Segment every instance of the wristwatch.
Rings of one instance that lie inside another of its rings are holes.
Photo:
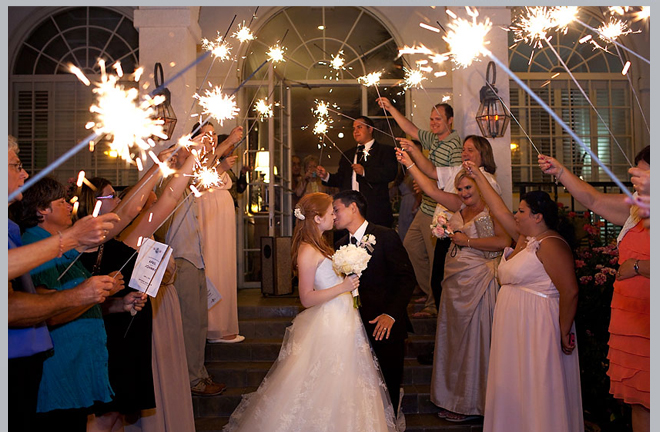
[[[638,258],[635,262],[633,267],[636,274],[638,275],[640,274],[639,271],[639,260]]]

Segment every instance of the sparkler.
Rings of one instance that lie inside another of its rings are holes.
[[[277,63],[285,61],[284,56],[284,51],[286,48],[281,47],[277,44],[271,47],[270,47],[268,52],[266,53],[267,57],[268,60],[274,63]]]
[[[357,78],[358,82],[362,84],[367,87],[371,86],[372,85],[377,86],[379,83],[381,78],[382,72],[378,71],[379,72],[373,72],[363,76]]]
[[[454,33],[453,37],[449,40],[445,39],[450,45],[450,51],[453,56],[461,55],[461,61],[453,60],[458,64],[463,64],[467,65],[471,64],[474,59],[465,57],[461,50],[472,52],[474,56],[483,55],[487,56],[501,68],[542,107],[547,111],[550,115],[591,157],[621,189],[630,199],[634,201],[633,197],[629,190],[623,184],[611,171],[593,152],[577,135],[551,108],[502,62],[498,58],[485,48],[485,43],[482,38],[471,38],[475,46],[466,46],[462,43],[473,33],[477,33],[477,29],[483,28],[483,25],[476,21],[476,14],[473,14],[473,22],[469,25],[465,25],[466,21],[457,25],[453,23],[449,25]],[[452,46],[451,41],[457,42]]]
[[[339,52],[336,56],[332,55],[332,59],[330,63],[331,67],[336,70],[342,70],[346,68],[344,68],[345,60],[342,56],[343,55],[343,51],[339,51]]]
[[[230,54],[232,47],[225,41],[224,41],[222,36],[218,34],[216,41],[211,41],[206,38],[202,39],[202,47],[208,51],[210,51],[214,57],[214,59],[218,59],[222,61],[226,60],[230,58]]]
[[[225,120],[233,119],[237,115],[240,110],[236,105],[235,92],[228,96],[222,93],[221,87],[217,86],[210,91],[208,90],[205,91],[205,96],[195,95],[203,109],[203,114],[208,114],[223,125]]]
[[[420,69],[416,69],[412,70],[404,67],[405,77],[403,84],[404,89],[417,88],[422,88],[422,81],[428,79],[424,75],[423,71]]]
[[[477,22],[478,11],[473,11],[468,7],[466,7],[467,12],[472,18],[472,22],[466,20],[458,17],[453,21],[448,24],[449,30],[443,38],[449,45],[451,57],[455,64],[461,67],[467,67],[482,54],[486,51],[485,45],[490,43],[485,39],[492,26],[488,17],[482,22]]]
[[[610,23],[610,25],[601,26],[600,30],[592,27],[580,20],[581,19],[576,18],[575,21],[598,35],[603,39],[614,44],[618,47],[625,50],[636,57],[650,65],[650,60],[649,60],[632,50],[619,43],[616,39],[619,35],[620,37],[619,31],[623,31],[621,25],[614,23],[619,20],[614,19]],[[626,34],[631,32],[627,32]],[[598,46],[597,44],[594,45]]]
[[[250,27],[246,27],[244,22],[241,24],[239,24],[238,31],[234,32],[232,36],[240,41],[241,44],[248,41],[256,39],[254,35],[249,28]]]
[[[257,101],[253,110],[259,114],[260,121],[263,121],[264,119],[273,117],[273,111],[272,104],[267,103],[266,99],[261,99]]]

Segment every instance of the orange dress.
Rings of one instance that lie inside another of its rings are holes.
[[[608,373],[610,380],[610,393],[628,404],[641,404],[650,410],[650,280],[642,275],[614,282],[614,291],[611,306],[611,319],[609,329],[610,334],[608,358],[610,362]],[[630,258],[645,260],[650,259],[650,231],[642,226],[640,221],[636,226],[630,229],[619,244],[619,265]]]

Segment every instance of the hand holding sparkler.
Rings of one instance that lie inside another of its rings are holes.
[[[413,164],[413,162],[411,156],[405,151],[401,149],[397,148],[394,150],[396,151],[396,155],[397,161],[405,167],[409,169]]]
[[[411,140],[404,138],[396,138],[401,147],[405,152],[409,154],[412,160],[417,160],[418,157],[423,156],[422,152]]]
[[[229,156],[222,160],[222,161],[219,165],[219,169],[217,170],[221,173],[223,173],[229,170],[236,162],[239,156],[233,155]]]
[[[134,316],[138,312],[143,309],[146,304],[147,300],[147,294],[145,293],[135,291],[129,293],[123,297],[122,301],[123,311],[129,312]]]
[[[645,170],[637,167],[633,167],[628,170],[628,172],[631,176],[631,181],[635,189],[638,193],[640,195],[650,196],[650,170]]]
[[[326,177],[328,177],[328,173],[326,169],[323,166],[319,165],[318,165],[316,170],[317,174],[317,175],[320,179],[325,181]]]
[[[351,166],[353,170],[357,175],[364,176],[365,170],[364,171],[364,166],[358,163],[354,164],[351,165],[353,166]]]
[[[383,97],[379,97],[375,100],[381,108],[391,113],[393,109],[395,109],[387,98]]]
[[[235,146],[243,139],[244,131],[243,126],[237,126],[231,131],[227,139],[218,145],[216,150],[217,154],[222,155],[231,147]]]
[[[122,290],[125,286],[125,283],[124,278],[122,273],[118,271],[116,271],[109,273],[108,276],[112,277],[114,281],[114,285],[112,289],[110,291],[109,296],[111,296]]]

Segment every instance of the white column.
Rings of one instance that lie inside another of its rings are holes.
[[[166,81],[190,64],[202,53],[197,53],[197,46],[201,40],[201,29],[198,22],[200,6],[186,7],[159,7],[141,6],[134,12],[134,25],[139,32],[139,64],[145,68],[140,84],[141,92],[147,93],[155,89],[153,72],[155,63],[160,62],[164,72],[164,81]],[[169,141],[160,144],[169,146],[184,134],[189,133],[193,124],[198,120],[190,118],[190,110],[196,90],[196,68],[193,67],[167,86],[172,96],[172,106],[177,117],[177,122],[173,135]],[[145,83],[151,84],[145,90]]]
[[[468,135],[481,135],[475,116],[480,104],[479,91],[486,83],[486,69],[490,59],[482,56],[481,60],[464,69],[457,69],[453,71],[453,95],[454,121],[455,127],[462,138]],[[490,43],[487,47],[501,62],[508,65],[508,32],[501,29],[511,24],[511,13],[509,8],[501,7],[478,7],[479,15],[478,20],[484,20],[487,16],[492,24],[492,28],[487,37]],[[512,185],[510,137],[510,129],[507,129],[503,138],[489,138],[494,154],[497,167],[496,176],[498,182],[502,189],[502,197],[510,209],[512,205]],[[498,89],[498,94],[509,107],[509,76],[505,71],[496,66],[496,81],[494,86]],[[461,18],[471,20],[463,8],[452,8],[453,12]]]

